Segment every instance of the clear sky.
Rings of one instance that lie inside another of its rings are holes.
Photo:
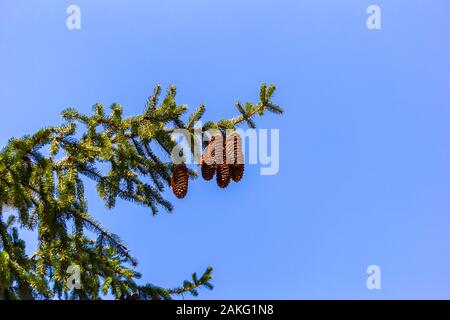
[[[215,268],[214,291],[201,290],[201,299],[250,298],[254,299],[349,298],[450,298],[450,5],[448,0],[327,0],[243,0],[71,1],[1,0],[0,8],[0,145],[4,145],[10,137],[29,133],[45,125],[59,124],[59,113],[69,106],[88,112],[96,101],[108,105],[114,102],[122,104],[129,115],[140,113],[155,84],[176,84],[179,102],[195,107],[202,102],[208,107],[205,117],[211,119],[234,116],[236,100],[256,100],[260,82],[274,83],[279,87],[274,100],[287,110],[283,117],[269,115],[257,123],[261,128],[280,128],[280,172],[274,176],[261,176],[257,164],[248,168],[244,180],[222,191],[212,182],[194,181],[186,199],[178,200],[168,191],[167,196],[175,205],[174,213],[152,217],[150,210],[122,202],[113,210],[107,210],[89,187],[90,210],[103,224],[123,238],[140,263],[138,267],[146,281],[169,287],[178,285],[194,271],[201,272],[210,264]],[[366,285],[366,267],[373,264],[381,267],[381,290],[367,290]],[[373,3],[381,7],[382,30],[368,30],[366,8]],[[72,3],[81,7],[81,30],[68,30],[66,9]]]

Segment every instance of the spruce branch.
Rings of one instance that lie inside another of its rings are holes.
[[[84,114],[73,108],[66,109],[62,114],[63,122],[60,126],[52,126],[41,129],[31,135],[11,139],[0,152],[0,299],[100,299],[102,294],[110,293],[118,299],[135,295],[142,299],[167,299],[188,293],[196,296],[200,288],[212,289],[212,270],[210,266],[200,278],[195,273],[179,287],[169,289],[149,284],[141,285],[137,283],[141,275],[134,270],[137,262],[118,236],[105,229],[89,212],[84,186],[85,179],[96,183],[98,195],[108,208],[113,208],[119,199],[136,203],[149,208],[154,216],[162,208],[172,213],[173,207],[163,194],[169,185],[174,168],[170,156],[175,144],[170,135],[177,129],[184,129],[189,132],[188,136],[194,139],[195,124],[203,118],[207,107],[202,104],[184,121],[188,106],[176,102],[176,87],[170,86],[163,98],[160,86],[156,86],[152,94],[147,100],[142,114],[124,118],[122,105],[113,104],[107,112],[102,104],[95,104],[91,115]],[[231,119],[205,122],[201,130],[217,129],[222,130],[233,129],[244,123],[255,128],[255,117],[263,115],[266,110],[279,115],[284,111],[271,100],[275,87],[262,84],[259,95],[259,103],[236,104],[239,115]],[[25,253],[25,242],[19,238],[19,229],[29,229],[37,234],[38,250],[30,257]],[[72,264],[81,267],[82,289],[69,288],[67,284],[67,270]],[[4,223],[4,207],[12,212]],[[188,168],[188,177],[194,179],[196,174]],[[95,240],[88,232],[95,234]]]

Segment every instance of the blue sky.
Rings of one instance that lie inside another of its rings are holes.
[[[235,101],[256,100],[260,82],[274,83],[279,87],[274,100],[287,110],[283,117],[268,116],[258,122],[260,128],[280,128],[280,172],[274,176],[261,176],[257,165],[248,168],[244,180],[223,191],[214,184],[198,180],[191,184],[187,198],[180,201],[168,192],[167,196],[175,205],[174,213],[152,217],[150,210],[122,202],[113,210],[107,210],[90,187],[90,210],[103,224],[123,238],[140,263],[138,267],[146,281],[169,287],[178,285],[194,271],[200,272],[210,264],[215,268],[214,290],[200,292],[203,299],[310,299],[450,298],[450,68],[450,7],[448,1],[285,0],[97,1],[78,0],[68,1],[6,0],[0,2],[0,145],[4,145],[10,137],[29,133],[43,126],[59,123],[61,110],[72,106],[88,113],[94,103],[121,103],[129,115],[140,113],[155,84],[178,86],[178,102],[195,107],[202,103],[207,105],[206,118],[216,119],[233,116]],[[379,5],[382,13],[382,29],[369,31],[366,26],[366,8],[373,3]],[[380,265],[382,289],[373,291],[366,289],[366,267],[372,264]],[[66,9],[72,3],[81,7],[81,30],[68,30]]]

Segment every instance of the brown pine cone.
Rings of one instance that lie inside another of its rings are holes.
[[[203,154],[202,155],[200,163],[202,176],[205,180],[209,181],[210,180],[214,177],[216,170],[215,156],[216,138],[217,137],[213,136],[206,147]]]
[[[234,182],[238,182],[241,181],[244,175],[245,169],[245,165],[243,164],[236,164],[230,166],[230,173],[231,177]]]
[[[244,159],[242,149],[242,140],[239,134],[234,132],[228,136],[226,140],[226,148],[227,162],[230,166],[230,174],[233,181],[238,182],[242,179],[244,174],[245,168]]]
[[[220,188],[226,188],[230,182],[231,178],[230,173],[229,166],[227,163],[223,163],[217,166],[217,174],[216,179],[217,183]]]
[[[200,164],[201,168],[201,173],[203,178],[208,181],[212,179],[214,177],[216,170],[216,166],[215,164],[211,165],[208,165],[205,161],[205,159],[203,155],[202,155]]]
[[[218,154],[216,155],[217,173],[216,180],[219,187],[222,188],[226,188],[230,182],[231,178],[230,173],[230,167],[226,160],[227,160],[226,149],[226,143],[225,139],[222,138],[222,152],[220,153],[222,156],[221,158]],[[220,143],[220,141],[217,142]]]
[[[176,164],[174,168],[172,177],[171,182],[171,187],[173,192],[177,198],[181,199],[185,197],[188,191],[188,170],[185,164],[184,163],[182,164]]]

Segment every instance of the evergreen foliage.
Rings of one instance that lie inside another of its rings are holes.
[[[162,209],[168,212],[173,211],[173,206],[163,195],[166,187],[170,186],[173,167],[169,155],[175,144],[170,135],[175,128],[185,128],[192,131],[196,122],[202,118],[206,108],[202,104],[188,119],[186,124],[182,119],[187,111],[187,105],[178,105],[175,100],[176,90],[172,85],[159,103],[162,88],[158,85],[149,99],[142,114],[124,118],[121,105],[113,104],[108,112],[101,104],[94,105],[92,115],[83,114],[74,109],[67,109],[62,113],[63,125],[44,128],[31,135],[11,139],[0,152],[0,299],[99,299],[107,293],[118,299],[134,298],[145,299],[169,299],[185,293],[197,295],[199,287],[211,288],[212,268],[208,267],[199,278],[195,273],[178,288],[167,289],[150,284],[140,285],[137,281],[141,275],[135,270],[137,263],[119,237],[107,230],[89,214],[84,185],[87,178],[95,182],[99,197],[103,199],[108,208],[113,208],[118,198],[148,207],[154,216]],[[266,110],[275,113],[281,113],[282,109],[270,101],[276,87],[261,85],[259,103],[236,104],[240,113],[236,118],[214,122],[206,122],[202,129],[231,129],[245,122],[251,127],[256,127],[253,119],[256,115],[263,115]],[[25,253],[25,242],[19,238],[19,229],[33,230],[37,236],[38,249],[31,257]],[[78,265],[81,270],[81,289],[70,289],[67,283],[67,268],[72,265]],[[196,175],[189,170],[190,179]]]

